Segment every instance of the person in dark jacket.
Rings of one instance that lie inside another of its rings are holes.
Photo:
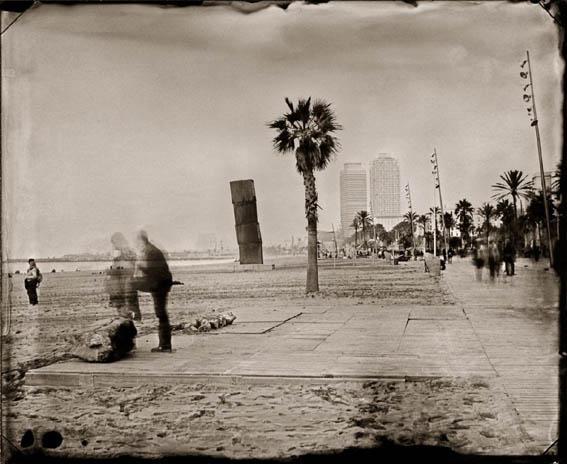
[[[28,295],[30,305],[37,305],[38,303],[37,289],[42,281],[42,275],[37,266],[34,259],[31,257],[28,261],[29,267],[27,271],[25,276],[24,285]]]
[[[150,350],[153,352],[172,352],[171,339],[171,329],[167,309],[167,302],[168,294],[172,286],[172,277],[165,257],[162,251],[150,242],[145,231],[140,231],[138,235],[138,240],[141,252],[140,257],[137,263],[137,270],[141,275],[137,287],[139,291],[149,292],[152,296],[156,316],[159,322],[159,346]]]
[[[516,250],[512,241],[507,239],[503,249],[503,259],[505,263],[506,275],[512,276],[515,275],[515,268]]]

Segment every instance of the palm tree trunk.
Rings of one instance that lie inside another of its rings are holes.
[[[317,248],[317,202],[318,198],[316,188],[314,172],[307,172],[303,174],[305,190],[305,209],[307,220],[308,244],[308,259],[307,266],[306,293],[319,292],[318,275]]]

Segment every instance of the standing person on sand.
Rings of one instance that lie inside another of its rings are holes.
[[[109,295],[110,305],[116,308],[118,312],[121,316],[139,321],[142,319],[140,310],[137,290],[134,286],[133,278],[135,270],[136,254],[130,247],[126,239],[122,233],[118,232],[111,236],[111,242],[114,248],[113,253],[113,261],[111,266],[107,273],[107,279],[106,284]]]
[[[34,259],[32,258],[28,259],[29,267],[25,276],[24,283],[29,299],[29,303],[32,305],[37,305],[38,303],[37,289],[42,281],[42,275],[37,267]]]
[[[163,252],[151,243],[150,244],[146,231],[140,231],[138,235],[138,244],[140,248],[140,257],[137,263],[137,267],[136,272],[141,272],[141,277],[137,284],[137,289],[144,292],[149,292],[152,296],[156,316],[159,321],[159,346],[150,350],[153,352],[171,352],[171,329],[167,309],[166,310],[168,294],[172,286],[172,276]]]

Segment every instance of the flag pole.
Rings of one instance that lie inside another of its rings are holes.
[[[542,192],[544,203],[544,207],[546,219],[546,224],[548,243],[548,250],[550,266],[553,267],[553,249],[551,237],[550,220],[549,208],[547,198],[547,191],[543,164],[541,143],[539,129],[539,125],[537,115],[535,99],[535,95],[532,78],[531,64],[530,60],[529,51],[526,51],[527,55],[527,60],[529,75],[532,100],[533,117],[534,117],[532,124],[535,128],[539,161],[539,165],[541,180]]]
[[[436,207],[436,188],[434,185],[434,200],[432,212],[433,220],[433,254],[436,258],[437,254],[437,243],[436,230],[437,226]]]
[[[408,181],[407,187],[408,199],[409,203],[410,219],[411,232],[412,236],[412,241],[413,253],[414,259],[416,259],[415,244],[415,238],[413,220],[413,214],[411,198],[411,190]]]
[[[436,168],[437,183],[437,187],[439,190],[439,196],[441,213],[441,217],[443,236],[444,246],[446,251],[448,250],[446,232],[444,217],[444,211],[442,198],[439,169],[437,153],[436,152],[436,148],[434,147],[435,164]]]

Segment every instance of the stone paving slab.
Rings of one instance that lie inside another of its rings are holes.
[[[461,307],[474,328],[474,332],[487,356],[500,384],[510,397],[526,431],[532,439],[535,447],[543,452],[555,439],[557,434],[558,402],[558,333],[557,318],[558,284],[553,274],[545,272],[526,260],[520,260],[517,267],[517,275],[512,277],[502,276],[492,284],[486,275],[481,283],[475,280],[470,262],[456,259],[443,277],[458,300]]]
[[[464,376],[487,373],[482,351],[478,346],[471,350],[470,373],[448,357],[439,355],[439,349],[446,351],[449,344],[474,339],[474,335],[462,312],[455,311],[455,307],[380,307],[354,303],[338,306],[330,304],[320,312],[288,311],[275,318],[275,313],[261,311],[256,308],[247,311],[243,321],[210,333],[194,335],[175,335],[172,340],[176,351],[171,354],[151,353],[150,349],[155,345],[156,335],[138,337],[136,351],[127,358],[113,364],[91,364],[75,361],[56,364],[29,372],[26,379],[28,384],[73,383],[71,376],[76,375],[89,384],[103,382],[110,378],[131,382],[131,377],[138,376],[141,381],[154,382],[157,374],[170,378],[172,383],[202,379],[206,376],[312,378],[385,378],[440,377],[458,374]],[[460,318],[461,326],[454,340],[445,337],[439,342],[438,323],[444,323],[444,313],[451,323]],[[414,325],[431,323],[426,320],[408,320],[412,312],[441,319],[420,335],[414,334]]]
[[[263,305],[258,307],[241,308],[240,307],[236,313],[237,317],[235,324],[248,323],[255,322],[253,323],[266,322],[281,322],[295,317],[301,314],[299,311],[286,308],[276,307],[267,307]]]
[[[239,322],[227,327],[215,334],[215,335],[232,334],[261,334],[266,332],[274,328],[278,325],[284,321],[272,321],[270,322],[260,321],[258,322]]]

